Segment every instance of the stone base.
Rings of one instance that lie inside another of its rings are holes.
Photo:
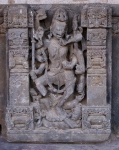
[[[6,115],[7,135],[7,140],[10,142],[24,142],[43,143],[80,143],[84,142],[85,143],[102,142],[108,140],[109,137],[111,132],[110,121],[110,107],[109,105],[101,107],[101,106],[94,107],[90,106],[82,106],[82,124],[81,128],[69,129],[58,129],[51,127],[48,128],[43,126],[37,128],[34,124],[34,109],[32,106],[16,107],[9,107],[8,106]]]
[[[7,136],[7,141],[12,142],[25,142],[42,143],[73,143],[82,143],[88,142],[86,143],[97,142],[102,142],[108,140],[111,132],[110,130],[109,133],[101,134],[102,133],[96,134],[98,133],[93,134],[89,133],[84,133],[82,130],[72,129],[64,131],[65,130],[56,130],[50,129],[52,130],[42,131],[44,130],[38,131],[38,130],[23,132],[25,133],[8,133]]]

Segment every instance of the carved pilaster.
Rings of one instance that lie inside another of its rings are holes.
[[[90,105],[106,105],[106,97],[107,93],[106,88],[106,82],[107,78],[106,73],[106,29],[97,28],[99,29],[97,29],[93,28],[89,29],[88,27],[87,32],[87,104]]]
[[[112,27],[112,12],[111,8],[97,4],[96,5],[88,6],[90,7],[85,6],[82,11],[82,17],[81,24],[83,27],[87,27],[87,106],[83,106],[82,109],[82,129],[87,133],[92,133],[96,134],[103,133],[110,133],[111,128],[111,124],[110,120],[111,118],[111,114],[110,105],[108,105],[107,100],[107,71],[107,59],[108,61],[107,53],[108,51],[107,46],[109,41],[107,40],[107,36],[108,28]]]
[[[106,6],[102,7],[102,6],[97,4],[97,5],[94,6],[84,7],[82,11],[82,18],[81,23],[83,27],[87,27],[87,104],[91,106],[91,105],[102,106],[107,104],[107,99],[106,101],[107,95],[107,75],[106,71],[107,65],[106,66],[107,58],[107,46],[106,48],[107,42],[107,28],[111,27],[111,8],[109,8]]]
[[[4,17],[6,28],[8,30],[7,34],[8,36],[8,59],[9,79],[9,105],[8,104],[6,116],[7,131],[12,130],[27,130],[33,128],[33,112],[29,105],[29,63],[28,58],[29,54],[28,27],[28,23],[31,22],[31,18],[29,22],[28,21],[28,13],[27,8],[28,7],[19,5],[20,6],[11,6],[6,9],[4,13]]]

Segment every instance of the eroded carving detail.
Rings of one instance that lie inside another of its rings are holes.
[[[93,105],[98,106],[105,106],[107,104],[106,99],[106,88],[107,90],[106,85],[106,74],[87,74],[87,102],[89,106]],[[94,92],[95,94],[92,93]]]
[[[9,17],[7,19],[9,20],[4,19],[7,21],[7,27],[10,28],[15,28],[13,27],[17,28],[22,27],[27,27],[28,23],[27,18],[28,13],[27,15],[27,10],[25,6],[12,6],[8,8],[8,12],[4,12],[7,14],[4,16],[8,17],[7,16]]]
[[[96,74],[98,75],[94,74],[95,75],[92,74],[87,76],[88,78],[88,83],[87,81],[88,86],[105,86],[105,83],[106,79],[105,81],[106,76],[104,75],[98,74],[100,75]]]
[[[9,44],[9,66],[10,72],[28,72],[29,65],[28,64],[28,50],[29,52],[28,45],[28,30],[26,29],[9,29],[8,33],[9,35],[8,34]]]
[[[84,7],[82,11],[81,18],[81,26],[84,27],[88,27],[92,28],[99,27],[97,28],[101,27],[104,28],[113,26],[111,25],[112,19],[112,9],[105,6],[101,7],[103,6],[97,4],[96,6],[88,6],[90,7],[84,6]]]
[[[88,48],[87,57],[87,63],[88,73],[97,73],[95,74],[100,73],[106,73],[106,51],[105,50],[101,51],[103,50],[94,50],[96,49],[92,50],[88,51],[90,50]]]
[[[28,94],[29,88],[29,77],[27,73],[14,73],[12,74],[11,72],[10,76],[10,80],[9,78],[10,82],[9,85],[10,101],[11,105],[18,105],[16,106],[23,105],[21,106],[27,105],[28,107],[29,103],[29,92]]]
[[[94,46],[96,45],[97,46],[105,46],[106,44],[106,29],[88,29],[87,34],[87,38],[88,42],[87,40],[87,45],[92,46],[90,45]]]
[[[110,113],[111,109],[110,111],[110,106],[106,106],[108,107],[83,107],[82,110],[82,126],[83,130],[87,130],[88,132],[92,132],[96,133],[101,132],[99,133],[103,132],[101,133],[106,132],[104,133],[108,132],[106,133],[110,132],[110,122],[111,118]],[[99,129],[100,131],[97,130]]]
[[[31,107],[23,107],[19,106],[21,107],[13,107],[7,108],[7,111],[6,120],[8,132],[11,130],[18,130],[16,131],[23,130],[21,131],[26,130],[33,130],[34,126],[33,121],[33,108]]]

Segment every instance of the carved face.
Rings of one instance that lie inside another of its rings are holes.
[[[57,39],[58,37],[58,39],[63,37],[66,31],[66,25],[67,27],[66,22],[61,22],[56,20],[53,24],[51,28],[53,29],[51,29],[53,34]]]
[[[44,29],[43,28],[39,26],[36,33],[37,34],[37,38],[40,39],[43,37],[44,33]]]

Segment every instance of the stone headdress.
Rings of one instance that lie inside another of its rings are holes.
[[[49,39],[52,35],[53,24],[55,23],[55,21],[65,22],[67,26],[68,18],[68,16],[66,11],[64,10],[66,9],[60,8],[58,9],[57,9],[53,17],[52,22],[50,28],[50,32]],[[67,29],[66,32],[65,34],[67,34]]]

